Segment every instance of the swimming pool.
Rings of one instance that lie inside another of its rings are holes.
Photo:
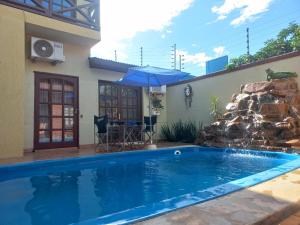
[[[143,151],[116,153],[95,156],[17,164],[13,166],[0,166],[0,224],[10,225],[31,224],[35,225],[39,224],[48,225],[78,224],[82,225],[115,223],[116,224],[134,222],[176,209],[211,199],[272,178],[300,167],[300,157],[296,155],[258,151],[197,147],[199,146],[191,146],[149,151]]]

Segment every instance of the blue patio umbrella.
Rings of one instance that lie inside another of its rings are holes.
[[[151,120],[151,114],[152,116],[151,108],[150,91],[150,87],[154,87],[166,85],[189,79],[193,77],[189,73],[183,72],[176,70],[172,70],[155,67],[149,66],[143,67],[135,67],[129,68],[127,73],[125,74],[123,78],[116,82],[120,84],[131,86],[148,87],[149,108],[150,126],[152,125]],[[150,129],[150,142],[152,145],[152,129]]]

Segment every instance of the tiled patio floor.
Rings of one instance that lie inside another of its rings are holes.
[[[291,216],[290,215],[300,210],[300,169],[297,169],[288,173],[257,185],[205,202],[174,211],[157,217],[137,223],[137,225],[208,225],[292,225],[300,225],[299,220],[299,212]]]
[[[21,162],[29,162],[33,161],[42,160],[57,159],[70,157],[85,156],[99,154],[107,153],[108,152],[104,149],[97,153],[96,153],[94,148],[92,146],[88,147],[83,147],[79,149],[77,148],[70,148],[54,149],[42,150],[38,150],[34,152],[25,152],[23,157],[12,158],[6,159],[0,159],[0,164],[11,164]],[[156,144],[158,148],[179,146],[186,145],[188,145],[186,143],[170,142],[160,142]],[[135,149],[125,150],[128,151],[139,151],[136,149],[143,149],[143,145]],[[110,152],[115,152],[122,151],[118,149],[114,149],[109,151]]]
[[[300,211],[299,211],[294,214],[290,216],[278,224],[279,225],[300,225]]]

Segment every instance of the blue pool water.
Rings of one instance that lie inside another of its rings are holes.
[[[0,225],[17,225],[26,224],[41,225],[88,224],[125,223],[135,221],[182,207],[217,197],[244,187],[258,183],[299,167],[300,163],[299,156],[281,153],[271,153],[252,151],[195,147],[176,148],[182,152],[179,156],[174,154],[175,149],[165,149],[154,151],[141,151],[126,153],[117,153],[102,155],[94,157],[88,157],[21,164],[16,166],[0,166]]]

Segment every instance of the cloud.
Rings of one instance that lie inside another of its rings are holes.
[[[119,53],[124,53],[124,58],[126,54],[125,50],[129,40],[133,38],[138,32],[153,31],[161,31],[171,25],[173,19],[191,6],[194,0],[163,0],[165,1],[157,0],[102,0],[100,10],[101,8],[101,42],[96,45],[92,50],[92,55],[111,58],[115,49],[117,49]],[[168,34],[170,31],[167,31]]]
[[[230,24],[233,25],[238,25],[243,23],[254,18],[258,15],[264,12],[268,11],[270,5],[273,0],[224,0],[224,3],[220,6],[213,6],[211,10],[212,10],[212,12],[217,14],[218,16],[217,20],[223,20],[227,18],[229,14],[236,10],[240,10],[240,16],[232,20]]]
[[[225,47],[223,46],[219,46],[217,47],[216,47],[212,50],[215,52],[215,56],[218,57],[222,56],[223,55],[225,51]]]
[[[200,65],[198,66],[203,67],[205,66],[205,62],[213,58],[209,56],[204,52],[200,52],[193,54],[188,53],[187,51],[181,50],[177,50],[177,56],[182,55],[184,55],[184,60],[185,64],[190,63],[196,65]]]
[[[161,37],[163,39],[165,39],[166,38],[166,34],[162,34]]]
[[[220,57],[220,56],[224,55],[225,51],[225,47],[223,46],[219,46],[212,49],[215,54],[214,56],[210,56],[208,55],[204,52],[200,52],[193,54],[190,53],[184,50],[177,50],[176,53],[177,58],[179,58],[179,55],[183,55],[185,65],[186,64],[190,63],[191,64],[197,65],[202,68],[204,68],[206,63],[206,61],[208,61],[214,58]]]

